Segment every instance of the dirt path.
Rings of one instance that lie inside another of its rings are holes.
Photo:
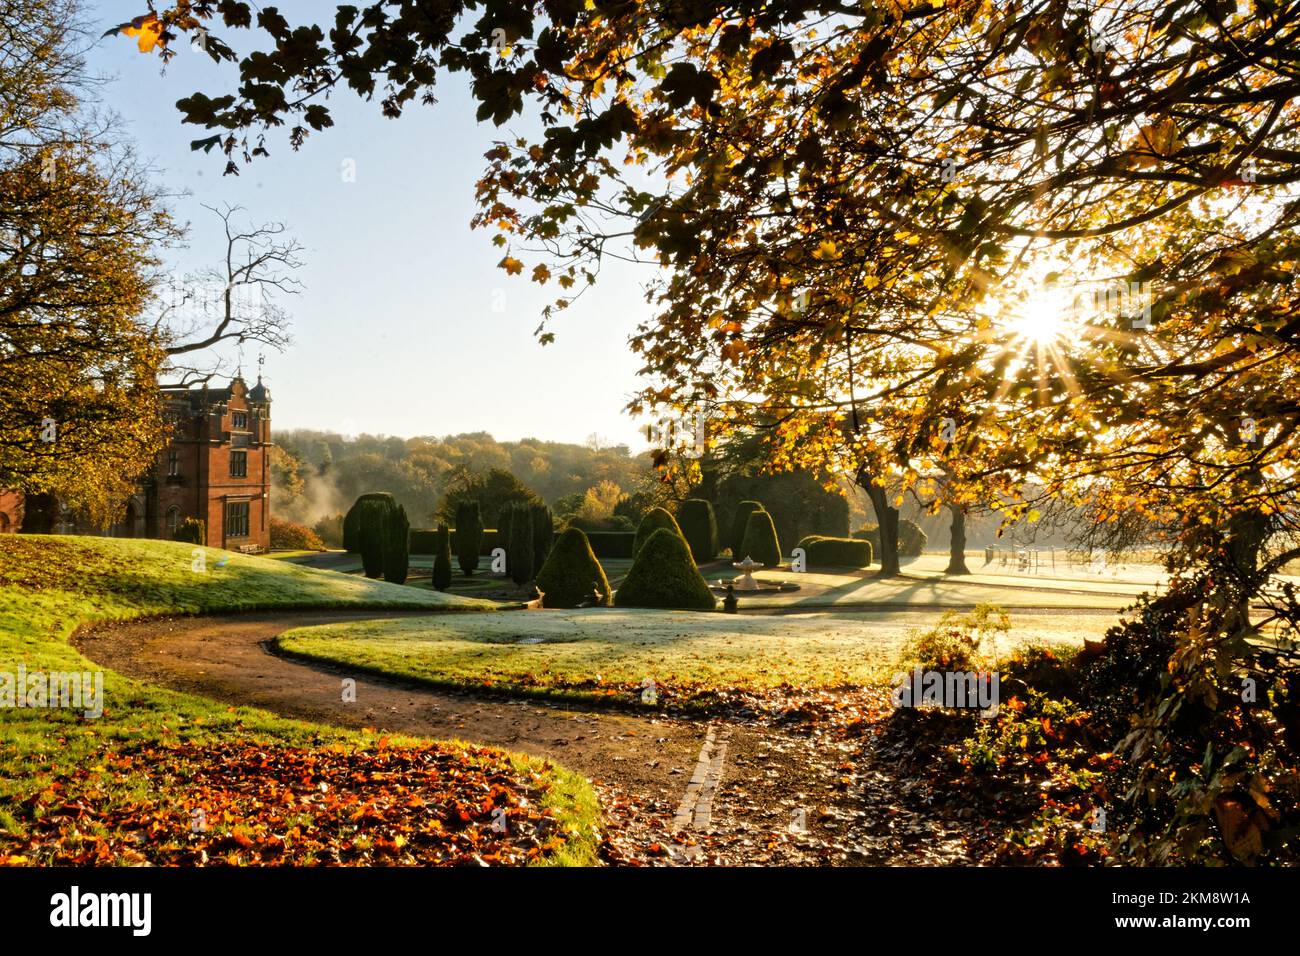
[[[844,782],[845,761],[853,759],[854,744],[752,724],[705,722],[486,697],[388,681],[334,667],[282,658],[270,652],[265,643],[290,628],[352,620],[400,617],[429,612],[278,612],[220,616],[167,618],[99,626],[79,632],[73,641],[87,657],[119,672],[153,683],[233,704],[259,707],[282,715],[342,726],[466,740],[549,758],[590,778],[601,796],[606,828],[605,856],[612,862],[685,864],[732,863],[868,863],[882,861],[886,847],[855,849],[848,822],[861,813]],[[343,702],[343,679],[355,679],[355,703]]]

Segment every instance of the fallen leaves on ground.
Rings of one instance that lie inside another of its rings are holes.
[[[521,865],[559,849],[566,837],[551,811],[539,805],[549,785],[540,773],[504,765],[500,753],[482,748],[389,747],[384,739],[372,750],[346,750],[333,746],[314,749],[229,743],[174,746],[150,745],[104,752],[88,766],[55,779],[12,810],[24,833],[0,835],[0,864],[83,865],[136,864],[175,865]]]

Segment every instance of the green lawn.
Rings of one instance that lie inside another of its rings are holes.
[[[138,846],[190,840],[185,775],[154,758],[171,747],[202,764],[204,746],[228,749],[233,743],[263,746],[286,755],[343,750],[373,756],[377,748],[417,747],[486,773],[539,784],[542,805],[552,809],[568,838],[542,862],[589,863],[594,860],[597,807],[592,791],[579,776],[530,758],[456,744],[397,737],[380,742],[374,735],[279,718],[254,708],[232,708],[105,672],[103,717],[89,719],[78,709],[0,707],[0,863],[48,862],[81,840],[93,862],[131,862]],[[195,571],[193,546],[181,543],[64,536],[0,536],[0,673],[97,671],[98,667],[68,644],[71,631],[84,622],[162,614],[281,607],[423,607],[432,610],[493,610],[491,604],[300,567],[291,563],[203,548],[205,571]],[[66,824],[73,836],[32,848],[32,835],[70,806],[82,808]],[[255,829],[257,820],[213,820],[214,835],[246,825]],[[238,858],[249,838],[240,832],[231,852]],[[109,855],[93,858],[96,846],[116,848]],[[312,823],[307,818],[300,827],[306,840]]]
[[[827,612],[786,616],[756,616],[622,609],[585,609],[344,623],[296,629],[280,636],[276,647],[285,652],[353,668],[445,686],[488,687],[509,692],[571,698],[634,702],[646,677],[671,690],[679,703],[704,705],[721,689],[768,690],[785,684],[812,689],[886,681],[894,674],[901,649],[912,630],[933,625],[940,612]],[[1099,637],[1114,620],[1112,614],[1013,614],[1011,634],[1004,644],[988,651],[999,654],[1022,642],[1081,644],[1084,637]]]

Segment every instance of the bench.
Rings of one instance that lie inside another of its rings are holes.
[[[259,545],[253,544],[246,544],[244,545],[240,545],[238,549],[240,553],[249,555],[261,553],[262,549]]]

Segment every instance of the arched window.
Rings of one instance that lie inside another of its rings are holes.
[[[169,537],[174,539],[181,522],[181,512],[178,506],[171,506],[166,513],[166,527]]]

